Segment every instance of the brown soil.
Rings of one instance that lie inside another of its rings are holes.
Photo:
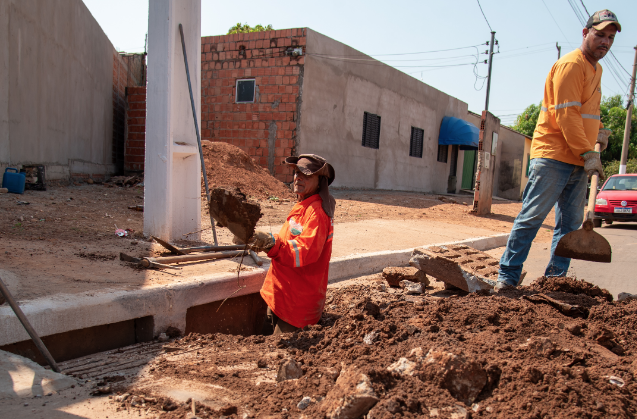
[[[534,289],[544,292],[562,292],[574,294],[584,294],[593,297],[600,297],[610,302],[613,301],[613,296],[608,291],[588,282],[579,280],[571,277],[540,277],[530,286]]]
[[[254,198],[278,200],[285,199],[295,199],[288,186],[270,175],[267,170],[259,165],[249,156],[239,148],[228,143],[204,141],[202,146],[210,190],[215,187],[238,188],[246,195]],[[205,194],[205,189],[202,176],[202,190]]]
[[[464,406],[470,417],[511,418],[633,417],[637,414],[636,351],[637,301],[614,303],[601,298],[557,292],[544,292],[550,297],[570,303],[577,301],[591,311],[587,319],[565,316],[553,307],[518,298],[521,294],[532,295],[538,292],[526,287],[496,295],[454,295],[446,299],[438,296],[451,291],[430,290],[427,296],[406,296],[399,290],[381,287],[376,275],[355,285],[328,289],[326,310],[319,324],[297,333],[274,336],[191,335],[170,343],[171,351],[182,356],[160,357],[147,366],[149,377],[121,391],[164,397],[165,383],[183,380],[218,389],[226,395],[223,403],[208,400],[206,409],[198,410],[199,417],[217,417],[236,408],[237,417],[290,417],[322,418],[325,414],[321,401],[330,392],[341,369],[352,364],[367,374],[380,401],[372,412],[374,417],[429,417],[437,408],[439,412]],[[444,379],[423,364],[413,376],[389,372],[387,367],[402,357],[414,360],[411,350],[420,347],[424,355],[430,350],[449,351],[477,364],[487,377],[487,382],[472,405],[464,405],[452,396]],[[294,359],[302,365],[303,377],[277,383],[273,379],[280,364],[287,359]],[[174,401],[175,410],[160,417],[183,418],[191,404]],[[313,400],[302,413],[296,405],[306,396]],[[362,341],[371,333],[378,334],[370,345]],[[164,411],[158,403],[150,407],[156,413]],[[118,408],[131,408],[130,404],[117,404]],[[615,346],[609,351],[609,340]]]

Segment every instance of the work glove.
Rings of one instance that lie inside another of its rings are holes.
[[[598,135],[597,140],[597,144],[600,144],[600,151],[603,151],[602,152],[606,149],[608,145],[608,141],[609,137],[612,133],[613,132],[609,129],[603,128],[604,129],[600,129]]]
[[[258,252],[262,251],[267,253],[274,246],[276,241],[273,235],[270,233],[259,231],[257,231],[253,236],[249,242],[250,247],[253,251]]]
[[[600,153],[595,151],[591,151],[580,155],[585,161],[584,169],[586,172],[589,178],[597,172],[599,176],[600,181],[603,181],[605,178],[602,164],[600,158]]]

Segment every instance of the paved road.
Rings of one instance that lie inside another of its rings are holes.
[[[595,230],[606,238],[611,245],[613,253],[611,264],[573,260],[568,274],[586,280],[608,290],[616,297],[619,292],[627,292],[637,294],[637,224],[631,223],[617,223],[610,226],[605,226]],[[533,245],[524,268],[528,273],[523,283],[527,285],[543,274],[549,259],[550,249],[550,243],[538,243]],[[499,248],[488,252],[499,259],[505,248]]]

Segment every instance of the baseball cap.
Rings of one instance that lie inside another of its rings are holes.
[[[592,27],[598,30],[601,30],[608,26],[608,25],[613,24],[617,27],[619,33],[621,30],[621,26],[618,21],[617,17],[614,13],[607,9],[603,9],[605,10],[598,11],[591,15],[585,27],[589,29]]]

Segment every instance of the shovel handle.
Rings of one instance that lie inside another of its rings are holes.
[[[596,171],[591,177],[591,184],[586,214],[584,222],[592,221],[594,215],[594,211],[597,193],[597,190],[599,182],[599,175]],[[601,152],[601,145],[596,142],[595,149],[596,152]]]

